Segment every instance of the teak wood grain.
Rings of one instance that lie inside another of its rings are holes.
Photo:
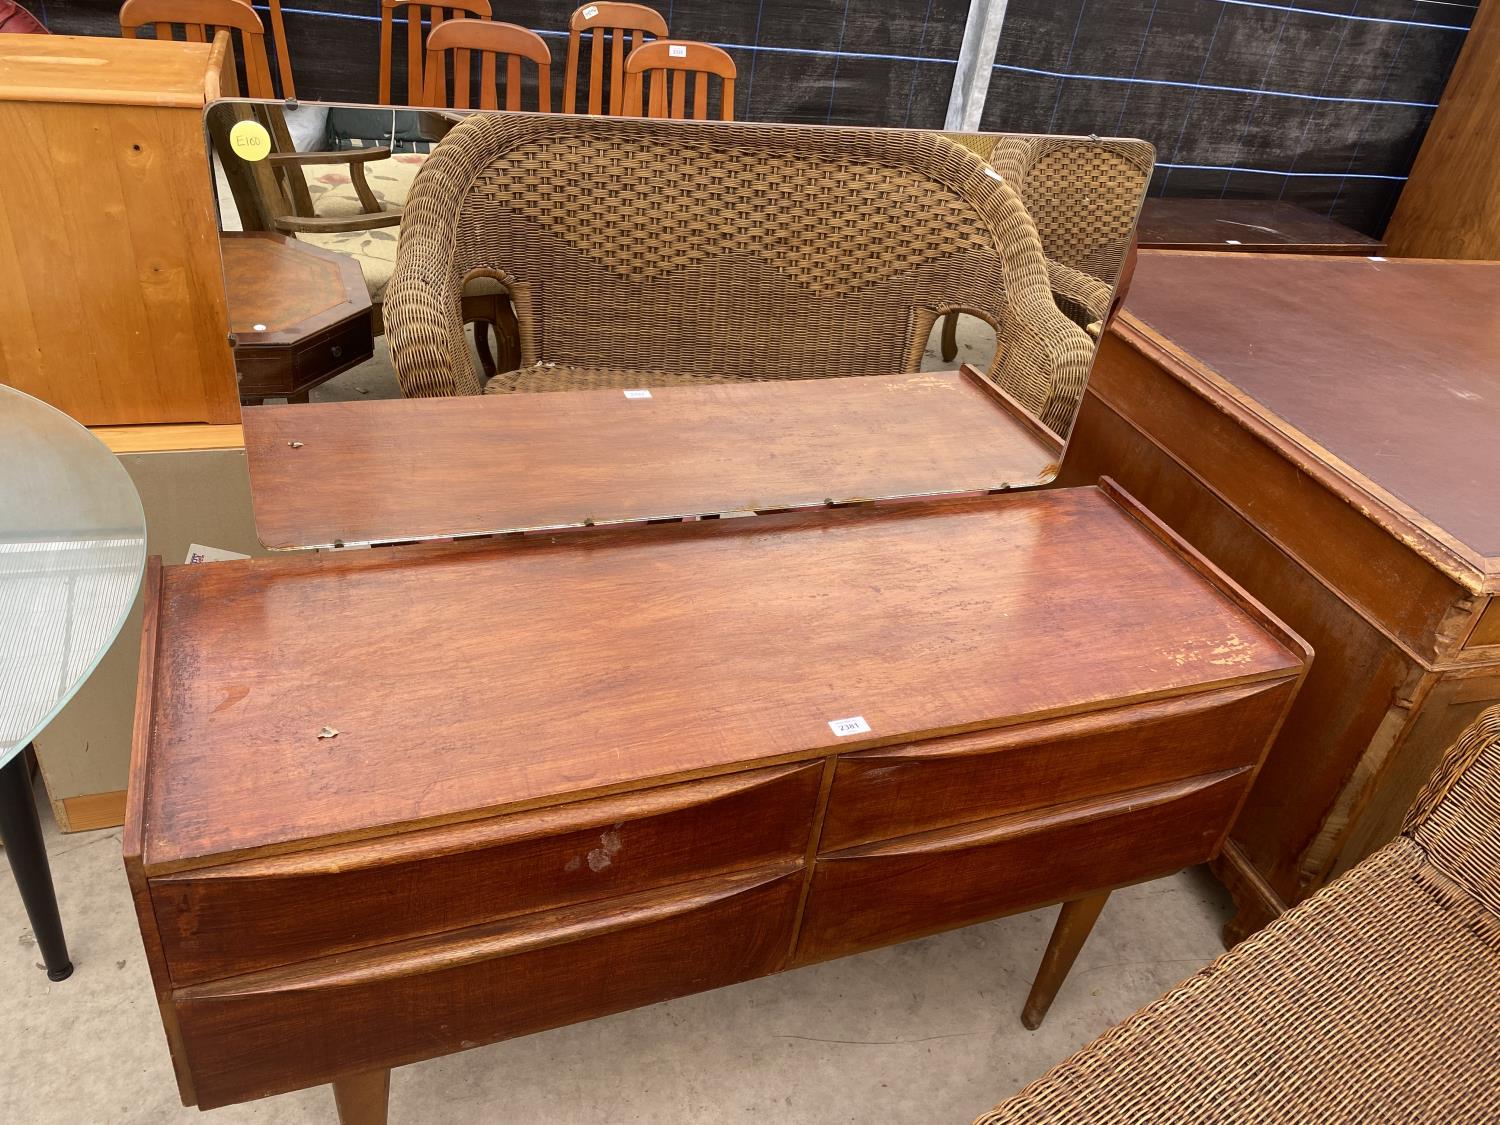
[[[1210,857],[1248,785],[1250,770],[1243,768],[1115,795],[1107,799],[1068,804],[920,834],[895,841],[818,856],[812,878],[809,909],[799,939],[796,964],[807,964],[931,934],[1033,906],[1167,873]]]
[[[820,839],[822,849],[839,849],[964,822],[1110,794],[1127,773],[1142,787],[1242,766],[1257,759],[1268,725],[1285,710],[1296,685],[1289,682],[1261,682],[1199,693],[1188,699],[1172,699],[1010,728],[840,755]]]
[[[201,862],[462,819],[644,784],[1017,721],[1237,682],[1295,677],[1304,656],[1273,636],[1102,490],[1084,490],[591,532],[583,536],[243,561],[165,570],[145,801],[145,867],[154,873]],[[868,738],[838,739],[829,722],[858,714],[872,727]],[[1109,637],[1109,644],[1057,645],[1058,636]]]
[[[1444,746],[1488,703],[1500,701],[1500,616],[1494,608],[1496,502],[1487,482],[1499,465],[1492,436],[1500,354],[1495,335],[1500,268],[1492,264],[1143,252],[1125,312],[1104,338],[1059,484],[1083,484],[1107,472],[1305,638],[1319,653],[1215,866],[1242,907],[1227,936],[1236,941],[1388,841]]]
[[[358,954],[221,982],[178,993],[178,1009],[192,1052],[198,1104],[202,1109],[328,1080],[331,1074],[399,1065],[445,1051],[530,1033],[756,977],[783,968],[790,925],[802,879],[799,866],[729,875],[601,903],[579,905],[466,931],[445,939],[387,945]]]
[[[162,876],[152,883],[154,908],[177,984],[193,984],[227,975],[666,885],[760,865],[790,865],[802,859],[823,770],[819,762],[758,770],[403,835],[398,841],[376,840]],[[260,958],[246,958],[245,946],[262,951]],[[514,888],[501,897],[496,887]]]
[[[834,502],[1040,484],[1055,473],[1062,445],[972,369],[956,372],[651,389],[649,398],[629,398],[621,390],[248,408],[244,422],[258,535],[271,549],[396,541],[770,509],[813,507]]]
[[[1376,255],[1384,253],[1383,243],[1292,203],[1277,201],[1169,198],[1153,197],[1145,200],[1137,228],[1137,243],[1141,249],[1214,250],[1225,252],[1259,252]]]
[[[1305,644],[1108,480],[1099,487],[782,513],[738,520],[664,524],[150,570],[124,855],[183,1101],[206,1108],[331,1081],[341,1113],[382,1119],[388,1068],[1055,901],[1081,901],[1052,942],[1024,1018],[1041,1021],[1108,890],[1214,856],[1307,667]],[[831,722],[858,714],[869,729],[840,739]]]

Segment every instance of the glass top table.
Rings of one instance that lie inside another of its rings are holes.
[[[116,457],[84,427],[48,404],[0,384],[0,833],[50,975],[60,980],[71,971],[61,933],[26,764],[20,755],[85,681],[119,633],[138,592],[146,557],[146,522],[135,487]]]

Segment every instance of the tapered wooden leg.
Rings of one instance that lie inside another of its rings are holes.
[[[1029,1029],[1034,1030],[1040,1027],[1061,985],[1065,979],[1111,893],[1105,892],[1064,903],[1022,1014],[1022,1022]]]
[[[956,337],[959,316],[958,312],[948,312],[944,316],[940,347],[942,360],[949,363],[955,358],[958,348]]]
[[[387,1125],[390,1069],[383,1069],[335,1080],[333,1087],[340,1125]]]

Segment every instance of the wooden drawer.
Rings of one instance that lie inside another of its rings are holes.
[[[361,316],[323,338],[310,342],[298,352],[295,362],[298,383],[320,377],[329,372],[343,369],[369,358],[373,351],[371,323],[368,316]]]
[[[774,972],[785,962],[803,876],[801,865],[788,869],[733,874],[674,888],[511,920],[433,939],[424,939],[177,991],[174,1001],[199,1107],[205,1109],[323,1082],[336,1075],[405,1063],[632,1008]]]
[[[749,868],[800,861],[805,856],[823,765],[818,763],[764,769],[387,838],[158,876],[151,879],[151,896],[173,984],[181,986],[394,941]]]
[[[902,941],[1163,874],[1209,858],[1215,852],[1251,776],[1245,768],[1174,782],[1101,799],[1023,813],[818,857],[795,961],[805,964]]]
[[[845,755],[839,759],[819,847],[826,852],[1009,813],[1118,793],[1123,778],[1138,787],[1256,764],[1297,683],[1284,681],[1238,686],[1080,716]]]

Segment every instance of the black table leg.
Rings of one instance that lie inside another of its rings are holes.
[[[50,980],[63,981],[71,975],[73,968],[68,955],[25,754],[21,753],[0,769],[0,837]]]

